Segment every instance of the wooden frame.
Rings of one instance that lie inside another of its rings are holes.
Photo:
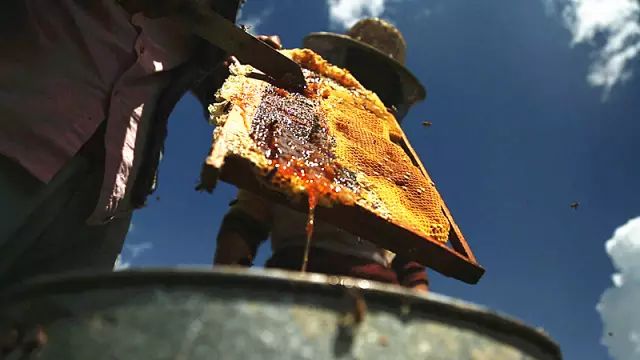
[[[465,239],[460,229],[455,222],[444,200],[442,200],[442,210],[449,222],[451,227],[451,234],[449,240],[454,250],[464,257],[466,257],[469,262],[478,265],[478,264],[473,253]],[[420,160],[417,154],[410,144],[403,131],[403,136],[401,145],[407,154],[412,160],[414,163],[426,177],[429,177],[425,167]]]
[[[421,263],[445,275],[470,284],[476,284],[485,271],[476,261],[459,229],[451,219],[447,209],[443,206],[443,210],[449,219],[452,226],[452,249],[434,239],[426,239],[408,230],[388,222],[374,214],[360,207],[338,204],[331,208],[319,207],[315,210],[317,218],[340,227],[378,244],[383,247]],[[215,185],[217,178],[251,192],[257,193],[271,200],[291,207],[302,212],[308,211],[306,201],[293,202],[282,193],[266,188],[259,179],[258,170],[249,160],[235,155],[226,156],[224,167],[218,169],[209,164],[205,164],[203,171],[203,188],[212,189]]]
[[[380,217],[373,212],[357,205],[335,204],[332,208],[318,207],[315,214],[318,218],[375,243],[397,254],[419,262],[447,276],[472,284],[477,283],[484,273],[484,269],[479,265],[461,231],[454,221],[446,204],[442,200],[440,209],[450,225],[448,244],[434,238],[424,237]],[[244,79],[249,87],[242,92],[251,98],[246,100],[243,108],[233,107],[227,112],[220,129],[216,129],[218,136],[204,165],[201,177],[201,189],[212,191],[218,178],[234,185],[305,213],[309,210],[306,201],[293,201],[284,194],[265,185],[265,180],[261,178],[261,171],[256,164],[266,161],[263,154],[255,149],[248,150],[254,144],[247,131],[246,118],[252,119],[261,95],[267,84],[261,81]],[[402,148],[412,162],[426,179],[431,178],[397,122],[393,119],[387,119],[390,125],[397,127],[397,131],[391,131],[391,141]],[[243,154],[246,149],[248,158],[238,155],[236,151]],[[228,139],[225,134],[231,134]]]

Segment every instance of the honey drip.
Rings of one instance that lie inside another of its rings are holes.
[[[302,261],[301,272],[305,272],[307,268],[309,252],[313,235],[315,216],[315,210],[321,197],[331,202],[337,202],[341,196],[346,197],[352,196],[351,192],[344,186],[339,185],[336,176],[336,172],[335,165],[329,164],[323,164],[318,161],[316,157],[310,156],[304,159],[297,159],[291,158],[287,160],[281,159],[272,159],[271,164],[276,171],[272,179],[276,182],[283,180],[289,183],[303,188],[308,198],[308,214],[306,228],[306,242]]]
[[[301,269],[301,272],[306,272],[311,242],[313,234],[315,217],[315,209],[317,205],[317,194],[313,191],[308,191],[308,216],[306,228],[306,241]]]
[[[325,203],[339,202],[352,203],[358,189],[355,174],[336,163],[334,154],[335,140],[329,135],[326,120],[319,112],[318,101],[322,94],[319,85],[319,78],[311,76],[307,80],[308,85],[304,94],[290,93],[274,87],[267,89],[262,97],[262,101],[252,122],[250,135],[269,161],[270,173],[267,177],[273,184],[281,186],[286,189],[295,189],[304,190],[308,198],[308,217],[306,227],[306,241],[301,268],[302,273],[306,271],[314,227],[315,208],[321,200]]]

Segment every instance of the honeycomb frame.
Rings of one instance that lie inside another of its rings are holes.
[[[472,284],[477,282],[484,273],[430,177],[396,120],[375,94],[365,89],[347,71],[331,65],[308,49],[282,51],[303,67],[308,83],[308,100],[298,94],[291,94],[270,84],[265,77],[250,66],[232,65],[232,74],[217,94],[215,103],[210,109],[216,127],[212,147],[203,167],[200,187],[211,192],[218,178],[230,183],[301,211],[307,211],[304,200],[313,194],[309,184],[325,184],[319,194],[320,206],[315,212],[319,218],[376,243],[383,247],[417,261],[443,274]],[[320,160],[311,162],[323,170],[310,180],[301,175],[315,174],[309,166],[301,168],[282,163],[272,152],[290,152],[297,147],[305,154],[320,154]],[[331,136],[331,151],[325,151],[326,135],[313,148],[312,129],[325,128]],[[336,173],[347,171],[356,180],[338,183]],[[285,176],[281,174],[283,169],[294,169]],[[314,118],[308,114],[321,114],[323,119]],[[329,181],[325,170],[331,166]]]

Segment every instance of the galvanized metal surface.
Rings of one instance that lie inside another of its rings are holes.
[[[437,295],[421,296],[401,288],[348,278],[265,270],[222,269],[211,271],[135,271],[106,274],[80,275],[39,281],[0,296],[0,351],[8,359],[93,359],[97,360],[134,359],[441,359],[533,360],[562,358],[557,345],[541,332],[476,306]]]

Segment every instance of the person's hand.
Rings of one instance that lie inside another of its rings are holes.
[[[427,284],[423,283],[422,284],[416,285],[411,288],[412,290],[424,293],[426,293],[429,291],[428,288]]]
[[[259,35],[255,37],[269,45],[275,49],[282,49],[282,43],[280,37],[276,35]]]

